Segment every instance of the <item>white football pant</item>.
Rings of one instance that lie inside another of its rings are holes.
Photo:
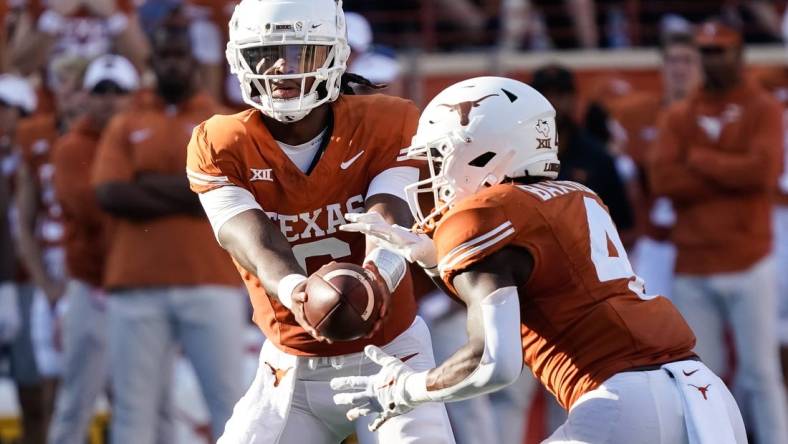
[[[250,388],[236,405],[231,418],[227,423],[219,444],[338,444],[355,431],[361,444],[375,444],[419,443],[432,444],[455,443],[443,403],[430,403],[422,405],[407,414],[391,418],[374,434],[367,429],[372,417],[365,417],[351,423],[345,416],[348,408],[333,403],[334,392],[329,385],[331,379],[336,377],[370,375],[378,372],[380,367],[360,353],[331,357],[304,357],[285,354],[268,341],[262,347],[257,375]],[[422,371],[435,367],[429,331],[422,319],[418,317],[408,329],[381,349],[397,358],[416,354],[406,363],[415,370]]]

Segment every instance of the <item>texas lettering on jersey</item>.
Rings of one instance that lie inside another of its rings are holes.
[[[236,186],[248,190],[291,245],[294,256],[309,275],[331,261],[362,263],[366,253],[366,238],[360,234],[339,231],[339,226],[345,223],[344,214],[363,212],[370,184],[378,174],[390,168],[419,165],[412,160],[398,159],[399,152],[410,143],[418,122],[418,110],[412,103],[398,98],[379,95],[366,96],[342,96],[331,104],[334,125],[317,163],[308,174],[300,170],[281,149],[265,127],[260,112],[252,109],[230,116],[215,116],[197,127],[188,148],[187,172],[192,189],[200,194],[225,186]],[[397,301],[379,333],[373,338],[327,345],[316,341],[297,324],[291,312],[276,300],[268,297],[257,278],[236,264],[249,292],[254,310],[254,320],[268,338],[282,350],[291,354],[328,356],[359,352],[368,344],[383,345],[408,328],[416,315],[411,279],[404,279],[393,296]]]
[[[306,239],[323,237],[337,232],[339,226],[345,223],[344,213],[360,213],[364,211],[364,197],[360,194],[352,196],[342,203],[331,203],[322,208],[296,214],[281,214],[274,212],[266,211],[267,216],[274,222],[278,223],[282,233],[290,243]],[[304,226],[303,230],[299,232],[296,228],[300,224]]]

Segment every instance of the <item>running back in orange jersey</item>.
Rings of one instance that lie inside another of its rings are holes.
[[[248,190],[291,245],[293,253],[308,275],[331,261],[351,262],[360,265],[366,256],[366,240],[363,234],[339,231],[339,226],[345,223],[344,214],[365,211],[365,201],[374,178],[389,168],[419,166],[415,160],[397,160],[403,147],[408,145],[417,125],[418,109],[408,101],[388,96],[343,96],[331,104],[333,112],[333,127],[328,142],[311,172],[303,173],[282,151],[263,124],[259,111],[251,109],[231,116],[215,116],[196,128],[188,149],[187,172],[193,191],[202,193],[224,186],[237,186]],[[359,352],[369,343],[384,345],[409,327],[413,321],[416,309],[410,277],[406,276],[392,296],[392,304],[382,328],[373,338],[327,344],[317,341],[298,324],[290,310],[268,296],[257,278],[236,264],[247,286],[254,309],[254,321],[278,348],[290,354],[328,356]]]
[[[612,375],[624,370],[668,362],[693,356],[694,335],[674,306],[664,297],[648,294],[642,280],[634,274],[616,229],[605,206],[595,193],[583,185],[566,181],[544,181],[528,185],[502,184],[491,187],[458,203],[439,222],[433,238],[437,248],[441,277],[452,291],[452,280],[457,274],[507,246],[525,248],[535,260],[528,283],[519,288],[524,361],[567,410],[583,393],[595,388]]]

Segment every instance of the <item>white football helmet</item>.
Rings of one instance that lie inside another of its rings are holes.
[[[533,177],[556,178],[559,170],[558,147],[554,108],[538,91],[523,83],[512,79],[497,77],[479,77],[460,82],[439,93],[429,104],[421,115],[417,132],[406,152],[406,158],[426,160],[431,177],[406,187],[408,202],[418,225],[423,229],[433,225],[437,217],[458,200],[471,195],[483,188],[500,183],[508,178]],[[433,200],[421,204],[431,204],[432,212],[425,215],[420,203],[420,197],[427,193]]]
[[[239,79],[243,100],[248,104],[260,110],[266,115],[282,122],[293,122],[302,119],[313,109],[325,103],[336,100],[340,92],[341,77],[345,70],[350,51],[347,41],[345,20],[341,0],[243,0],[236,7],[229,24],[229,38],[226,54],[231,70]],[[301,85],[297,95],[285,92],[286,97],[277,97],[277,83],[283,87]],[[309,78],[315,79],[311,86],[307,85]]]

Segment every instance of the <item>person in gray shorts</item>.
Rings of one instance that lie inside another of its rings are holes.
[[[82,82],[86,98],[85,115],[56,143],[53,156],[55,193],[63,212],[65,235],[66,264],[69,276],[64,295],[65,309],[62,325],[63,371],[48,439],[50,444],[77,444],[85,442],[88,428],[94,412],[96,399],[108,383],[107,338],[107,315],[105,298],[102,287],[108,226],[106,216],[98,207],[87,170],[91,168],[101,133],[111,117],[126,106],[131,92],[137,89],[139,82],[138,74],[131,62],[118,55],[103,55],[92,61],[88,67]]]
[[[0,299],[0,339],[5,357],[9,362],[9,375],[16,385],[24,434],[23,443],[43,443],[46,419],[46,395],[35,357],[31,332],[31,316],[34,287],[29,283],[20,268],[14,245],[14,175],[19,165],[20,157],[18,150],[14,150],[14,137],[19,121],[35,111],[37,103],[35,92],[27,81],[14,75],[0,75],[0,246]]]

